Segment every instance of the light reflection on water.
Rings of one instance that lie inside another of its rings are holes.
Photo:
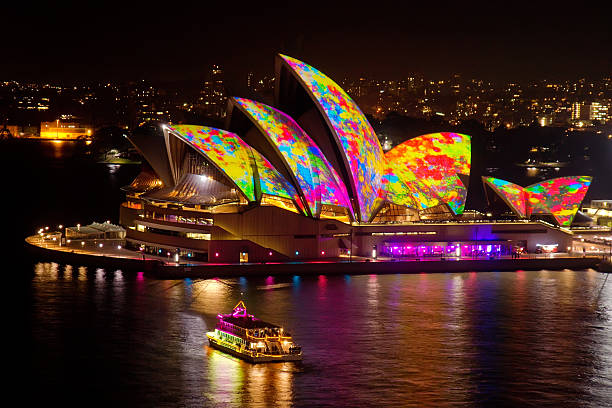
[[[612,331],[609,321],[612,308],[612,280],[603,287],[605,276],[594,271],[550,271],[499,273],[287,277],[159,281],[146,278],[143,274],[37,263],[31,284],[31,320],[34,372],[39,373],[38,386],[59,398],[64,396],[57,385],[68,383],[109,400],[140,406],[458,406],[487,406],[500,403],[524,406],[559,405],[612,406]],[[208,347],[205,333],[214,327],[217,313],[229,312],[241,297],[255,316],[285,326],[304,349],[304,362],[253,365]],[[97,381],[83,380],[93,376]]]

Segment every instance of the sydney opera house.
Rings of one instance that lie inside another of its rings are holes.
[[[467,218],[464,214],[471,160],[471,136],[455,133],[428,134],[408,140],[385,153],[373,129],[355,102],[331,78],[309,65],[286,55],[277,55],[275,63],[275,84],[274,106],[238,97],[229,99],[225,129],[185,124],[164,124],[157,133],[134,132],[129,139],[146,161],[141,172],[125,190],[127,199],[121,208],[120,222],[126,228],[128,246],[150,253],[173,253],[184,259],[207,260],[213,262],[265,262],[346,257],[403,257],[505,255],[521,247],[533,251],[540,245],[566,252],[572,237],[570,226],[591,181],[590,177],[570,177],[553,179],[524,188],[499,179],[484,177],[483,182],[490,204],[513,212],[514,216],[505,221]],[[551,215],[550,221],[534,220],[538,215]]]

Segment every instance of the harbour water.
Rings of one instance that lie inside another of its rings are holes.
[[[592,271],[558,271],[309,277],[214,280],[150,280],[139,274],[59,266],[47,263],[34,266],[29,292],[33,385],[48,401],[105,403],[123,406],[256,406],[557,406],[610,406],[612,402],[612,281],[604,285],[605,275]],[[205,332],[215,326],[216,313],[229,311],[242,298],[251,312],[262,319],[284,325],[303,348],[304,362],[253,365],[207,347]]]
[[[10,377],[8,387],[24,407],[32,403],[68,406],[224,407],[311,406],[534,406],[612,407],[612,281],[605,283],[606,275],[591,271],[554,271],[397,275],[242,278],[217,280],[150,280],[142,274],[39,262],[23,251],[23,238],[44,225],[70,225],[117,219],[121,185],[127,185],[138,171],[137,166],[110,166],[97,164],[76,154],[73,145],[25,144],[2,151],[5,211],[4,269],[7,298],[5,333],[14,344],[7,348]],[[242,298],[252,314],[287,327],[304,350],[304,362],[254,366],[208,348],[205,333],[214,325],[216,313],[229,311]]]

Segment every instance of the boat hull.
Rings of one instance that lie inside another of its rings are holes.
[[[225,345],[214,337],[207,334],[210,346],[224,352],[249,362],[252,363],[285,362],[288,361],[302,361],[302,354],[292,354],[274,355],[258,354],[255,356],[243,353],[231,347]]]

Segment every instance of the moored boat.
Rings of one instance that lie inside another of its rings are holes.
[[[217,323],[213,332],[207,332],[207,337],[211,346],[222,351],[253,363],[292,361],[298,361],[302,359],[301,347],[294,343],[290,334],[281,327],[258,319],[248,314],[244,302],[240,301],[234,308],[231,314],[219,314]]]

